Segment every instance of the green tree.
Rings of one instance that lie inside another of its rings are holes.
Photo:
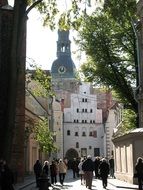
[[[42,152],[49,153],[53,152],[57,150],[56,146],[54,144],[54,140],[53,138],[54,134],[49,130],[48,121],[46,118],[44,118],[40,120],[36,123],[35,124],[34,128],[33,130],[35,139],[39,144],[39,146]]]
[[[81,68],[85,76],[86,80],[96,83],[104,85],[110,88],[110,89],[114,89],[122,101],[127,107],[132,109],[136,113],[138,112],[138,108],[137,103],[134,97],[134,90],[138,85],[138,66],[137,57],[136,42],[134,33],[132,25],[132,19],[136,19],[135,14],[136,1],[133,0],[129,1],[122,1],[124,0],[116,1],[114,0],[109,3],[105,4],[105,9],[94,12],[91,16],[86,15],[86,17],[83,21],[81,29],[79,32],[79,39],[77,42],[80,44],[81,50],[85,51],[88,58],[86,63],[81,66]]]

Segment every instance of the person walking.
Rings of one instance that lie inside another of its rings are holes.
[[[58,165],[59,179],[60,182],[63,187],[64,179],[65,181],[65,176],[67,171],[67,167],[65,163],[64,163],[62,159],[60,159]]]
[[[138,184],[139,190],[142,190],[143,188],[142,189],[143,177],[143,159],[140,157],[138,157],[137,160],[135,167],[136,173],[137,171]]]
[[[49,162],[47,161],[45,161],[43,166],[42,171],[43,175],[46,175],[48,178],[49,174]]]
[[[81,185],[85,184],[84,183],[84,171],[82,169],[82,165],[84,161],[82,158],[78,166],[79,170],[79,173],[81,181]]]
[[[111,177],[114,178],[115,178],[114,173],[114,160],[113,155],[109,160],[110,174]]]
[[[86,187],[89,189],[93,188],[92,187],[93,174],[94,168],[94,164],[92,160],[92,157],[89,155],[88,155],[86,160],[83,162],[82,167],[83,172],[84,170],[84,175],[86,183]]]
[[[34,172],[36,180],[36,186],[39,187],[39,179],[42,173],[42,166],[39,160],[38,159],[35,163],[33,169],[34,167]]]
[[[79,173],[77,172],[79,172],[78,165],[79,163],[77,158],[74,158],[72,162],[71,169],[72,167],[73,174],[73,178],[79,177]]]
[[[96,179],[100,178],[98,171],[99,171],[99,167],[101,160],[100,162],[100,157],[97,156],[95,159],[94,163],[95,177]]]
[[[53,184],[53,185],[57,183],[57,174],[58,170],[56,161],[54,160],[53,160],[51,165],[50,166],[50,172],[51,180],[51,184]]]
[[[103,187],[104,188],[106,189],[107,185],[107,180],[109,172],[109,165],[106,159],[104,158],[103,157],[101,164],[100,162],[99,168],[100,176],[102,181]]]

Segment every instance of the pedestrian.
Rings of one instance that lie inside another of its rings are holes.
[[[34,167],[33,167],[36,180],[36,186],[39,187],[39,179],[42,173],[42,166],[39,160],[37,160],[34,165]]]
[[[105,188],[106,190],[107,184],[107,180],[109,172],[109,164],[105,158],[103,158],[102,161],[99,166],[99,171],[102,182],[103,188]]]
[[[110,174],[111,177],[114,178],[115,178],[114,173],[114,159],[112,155],[111,158],[109,160]]]
[[[94,168],[94,164],[92,160],[92,157],[89,155],[88,155],[86,160],[83,162],[82,167],[83,172],[84,170],[84,175],[86,183],[86,187],[89,189],[93,188],[92,187],[93,174]]]
[[[47,161],[45,161],[42,169],[42,174],[47,177],[49,176],[49,162]]]
[[[72,166],[71,166],[73,173],[73,178],[79,177],[79,173],[78,164],[79,164],[78,159],[74,158],[72,162]]]
[[[139,190],[142,190],[143,188],[142,189],[143,177],[143,159],[140,157],[138,157],[137,160],[135,167],[136,173],[137,171],[138,184]]]
[[[96,179],[100,178],[99,173],[98,174],[99,170],[99,166],[101,161],[100,162],[100,157],[97,156],[94,161],[94,164],[95,176]]]
[[[81,185],[85,184],[84,183],[84,171],[82,169],[82,165],[84,161],[82,158],[78,166],[79,170],[79,173],[81,181]]]
[[[60,182],[63,187],[64,179],[65,181],[65,176],[67,171],[67,167],[65,163],[64,163],[62,159],[60,159],[58,165],[59,179]]]
[[[55,160],[53,160],[51,165],[50,166],[50,172],[51,180],[51,184],[53,184],[53,185],[57,183],[57,176],[58,168],[57,164]]]
[[[13,188],[14,182],[14,178],[13,173],[9,167],[4,160],[3,163],[1,166],[1,190],[14,190],[14,186]]]

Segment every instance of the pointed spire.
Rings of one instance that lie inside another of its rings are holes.
[[[0,7],[7,5],[8,5],[8,1],[6,0],[0,0]]]

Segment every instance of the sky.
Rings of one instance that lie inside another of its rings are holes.
[[[48,27],[43,27],[40,15],[36,9],[32,9],[28,15],[27,28],[27,66],[29,69],[29,63],[33,64],[34,63],[43,69],[50,70],[53,62],[57,57],[56,58],[57,44],[57,40],[58,38],[57,31],[52,32]],[[78,46],[76,45],[75,44],[73,40],[73,35],[75,38],[75,32],[71,31],[70,30],[70,34],[69,38],[71,41],[71,56],[74,62],[77,69],[79,68],[83,61],[85,61],[85,54],[82,53],[78,51]],[[71,2],[72,1],[64,0],[59,0],[59,5],[61,9],[63,9],[67,8],[67,3]],[[12,7],[13,5],[14,0],[8,0],[9,3]],[[98,5],[97,1],[93,1],[94,5]],[[85,6],[84,3],[83,6]],[[95,6],[90,6],[93,7]]]
[[[53,62],[57,57],[56,58],[57,47],[57,43],[58,37],[57,30],[53,32],[47,27],[43,27],[40,18],[40,16],[36,10],[32,10],[30,14],[29,13],[29,18],[27,24],[27,58],[28,62],[33,60],[40,66],[44,69],[51,69],[51,66]],[[73,61],[74,61],[76,66],[78,67],[79,61],[76,57],[76,56],[73,52],[77,50],[78,47],[77,47],[73,41],[73,34],[74,33],[70,32],[71,47],[72,57]]]
[[[27,56],[27,66],[29,69],[29,63],[34,63],[43,69],[45,69],[50,70],[53,62],[56,58],[57,44],[58,35],[56,29],[53,33],[48,27],[43,27],[40,15],[36,9],[32,9],[32,11],[28,14],[27,29]],[[78,48],[73,41],[73,37],[74,33],[73,34],[71,30],[69,38],[71,41],[71,55],[74,62],[77,68],[79,67],[80,61],[77,57],[74,52],[76,52]],[[12,7],[13,5],[13,0],[9,0],[9,3]]]

